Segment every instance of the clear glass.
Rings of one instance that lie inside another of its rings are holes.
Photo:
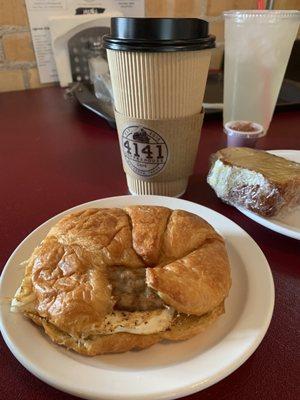
[[[225,65],[224,88],[224,104],[223,119],[224,123],[234,120],[246,120],[258,123],[263,126],[266,133],[272,118],[275,106],[296,35],[299,27],[300,11],[254,11],[225,11]]]

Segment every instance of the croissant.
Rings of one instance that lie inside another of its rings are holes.
[[[26,265],[24,278],[12,301],[11,311],[19,311],[43,328],[52,341],[82,354],[92,356],[97,354],[123,352],[135,348],[140,349],[148,347],[164,339],[173,340],[187,339],[206,329],[224,312],[224,301],[228,294],[231,284],[229,262],[223,238],[203,219],[198,216],[182,210],[171,210],[165,207],[151,206],[132,206],[124,208],[92,208],[67,215],[51,228],[46,237],[34,251]]]

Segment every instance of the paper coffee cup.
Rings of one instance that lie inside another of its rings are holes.
[[[111,35],[105,38],[115,103],[115,112],[124,171],[126,175],[129,189],[132,194],[153,194],[175,196],[183,194],[186,189],[189,177],[192,173],[197,152],[203,118],[202,105],[210,60],[210,48],[214,46],[214,38],[207,34],[208,24],[204,21],[196,19],[171,19],[112,18]]]
[[[113,89],[115,109],[120,113],[132,117],[143,119],[167,119],[183,117],[196,114],[201,112],[209,65],[211,57],[211,50],[170,52],[131,52],[107,50],[110,71]]]

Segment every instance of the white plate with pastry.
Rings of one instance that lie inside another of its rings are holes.
[[[207,180],[210,185],[215,191],[218,197],[225,202],[234,206],[241,212],[251,219],[267,228],[284,235],[300,240],[300,151],[294,150],[273,150],[265,151],[241,147],[220,149],[213,157],[213,162]]]
[[[45,382],[61,390],[86,399],[174,399],[199,391],[223,379],[246,361],[258,346],[266,333],[272,316],[274,304],[274,285],[268,262],[259,247],[247,233],[229,219],[208,208],[184,200],[158,196],[123,196],[93,201],[63,212],[37,228],[21,243],[9,259],[1,277],[0,294],[2,300],[0,311],[0,325],[3,337],[15,357],[32,373]],[[151,207],[131,207],[143,205]],[[123,210],[110,210],[115,207]]]
[[[271,218],[264,218],[250,211],[243,208],[239,208],[239,210],[248,217],[263,226],[276,232],[289,237],[300,240],[300,206],[299,206],[282,214]],[[268,152],[277,156],[279,156],[295,162],[300,163],[300,150],[269,150]]]

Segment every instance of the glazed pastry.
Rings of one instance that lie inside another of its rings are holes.
[[[212,164],[207,179],[207,181],[214,190],[219,198],[225,202],[235,206],[243,207],[251,211],[264,217],[271,217],[294,207],[300,204],[300,164],[274,155],[261,150],[240,147],[224,148],[212,156]]]

